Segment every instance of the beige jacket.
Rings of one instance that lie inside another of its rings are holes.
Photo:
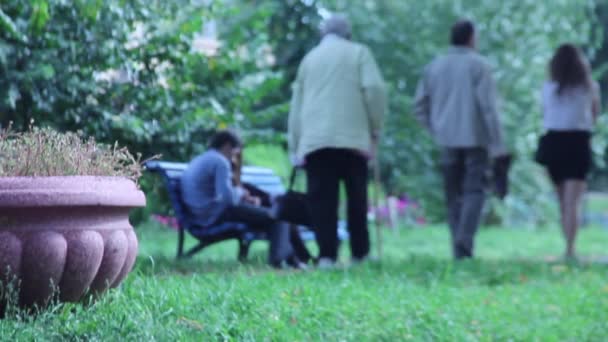
[[[297,77],[294,83],[288,123],[288,140],[291,157],[302,161],[307,154],[323,148],[346,148],[359,150],[365,152],[371,152],[372,140],[379,136],[386,105],[386,99],[384,82],[375,60],[367,47],[341,38],[334,35],[324,37],[321,43],[306,55],[298,69]]]
[[[483,147],[488,149],[492,155],[498,155],[504,153],[505,149],[503,142],[502,129],[497,108],[497,97],[496,86],[489,66],[483,57],[470,48],[460,47],[452,47],[446,54],[437,58],[425,68],[423,76],[418,86],[415,99],[415,112],[419,120],[428,128],[438,144],[445,147]]]

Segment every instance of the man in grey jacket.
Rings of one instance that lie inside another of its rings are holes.
[[[475,28],[471,21],[460,21],[452,26],[451,37],[452,45],[447,53],[438,57],[424,69],[423,76],[418,86],[415,101],[415,112],[417,117],[428,129],[441,149],[441,164],[443,171],[449,223],[452,241],[453,254],[456,259],[473,257],[474,237],[478,227],[485,198],[485,175],[489,165],[490,157],[495,157],[505,154],[501,127],[496,104],[497,100],[496,88],[489,65],[484,58],[475,51]]]

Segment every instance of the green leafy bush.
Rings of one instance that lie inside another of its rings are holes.
[[[202,1],[180,0],[157,2],[142,0],[125,1],[121,0],[91,1],[37,0],[33,1],[7,0],[0,5],[0,85],[0,126],[13,122],[15,131],[27,130],[30,120],[62,131],[80,131],[102,143],[118,142],[133,152],[141,153],[144,158],[160,154],[167,160],[186,161],[204,150],[207,139],[216,128],[232,126],[248,132],[250,137],[275,141],[281,135],[272,129],[262,129],[269,118],[279,117],[286,107],[267,100],[268,94],[275,94],[282,81],[281,71],[270,68],[268,36],[261,33],[270,14],[270,3],[256,4],[240,1]],[[165,212],[170,209],[161,179],[150,176],[141,180],[141,188],[150,195],[149,207]],[[195,49],[207,25],[216,22],[219,49],[214,53],[205,53]]]

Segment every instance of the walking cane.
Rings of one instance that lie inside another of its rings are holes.
[[[378,213],[379,209],[379,196],[382,189],[381,186],[380,174],[378,153],[377,152],[377,146],[376,148],[376,152],[374,155],[373,162],[374,184],[373,202],[374,210],[374,218],[376,230],[376,234],[377,256],[378,260],[381,260],[383,255],[383,248],[382,229]]]

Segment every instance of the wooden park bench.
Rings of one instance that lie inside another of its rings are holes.
[[[182,200],[180,186],[182,173],[187,167],[187,163],[181,163],[153,160],[146,163],[144,168],[148,171],[160,174],[164,180],[178,225],[178,235],[177,258],[190,257],[212,244],[231,239],[237,239],[239,244],[238,259],[242,261],[246,260],[251,243],[256,240],[268,240],[267,235],[263,232],[254,230],[241,223],[226,223],[211,227],[200,227],[190,222],[185,205]],[[253,185],[269,194],[273,197],[283,194],[286,190],[280,178],[271,169],[254,166],[243,166],[241,173],[241,182]],[[198,244],[184,252],[185,231],[187,231],[198,240]],[[305,227],[299,227],[300,234],[303,240],[311,240],[315,239],[314,232]],[[341,240],[349,238],[342,221],[339,225],[339,236]]]

